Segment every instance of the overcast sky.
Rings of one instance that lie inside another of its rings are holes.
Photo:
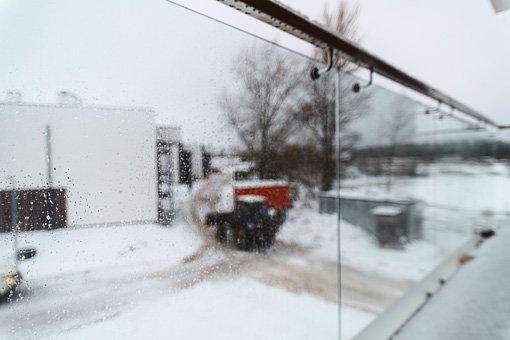
[[[489,0],[429,0],[425,1],[411,0],[351,0],[349,4],[360,6],[359,27],[362,37],[362,47],[421,80],[443,91],[501,124],[510,124],[510,106],[507,98],[510,75],[510,10],[496,15]],[[174,0],[183,5],[263,36],[306,53],[309,49],[308,45],[299,44],[296,40],[271,28],[247,19],[233,10],[213,1],[203,0]],[[320,21],[324,8],[335,9],[339,0],[279,0],[283,3],[316,21]]]
[[[55,0],[0,0],[0,92],[19,89],[27,102],[55,102],[57,91],[66,90],[78,94],[86,104],[101,105],[143,106],[154,108],[158,114],[158,122],[182,126],[185,142],[218,143],[216,130],[228,130],[216,101],[222,90],[232,84],[230,61],[243,48],[261,43],[255,38],[162,0],[101,1]],[[508,84],[510,73],[510,13],[495,14],[488,0],[438,0],[420,1],[398,0],[359,0],[350,2],[360,5],[359,29],[363,37],[362,46],[394,65],[452,96],[502,124],[509,124]],[[185,6],[306,54],[312,47],[213,0],[176,0]],[[324,5],[335,6],[336,0],[284,0],[286,4],[315,20],[320,19]],[[362,71],[359,76],[369,75]]]

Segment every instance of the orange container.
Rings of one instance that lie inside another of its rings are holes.
[[[269,209],[286,210],[289,208],[289,186],[287,183],[278,181],[251,181],[247,182],[240,182],[234,186],[234,200],[243,195],[253,195],[262,196],[267,199]]]

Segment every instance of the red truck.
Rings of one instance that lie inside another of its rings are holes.
[[[248,181],[236,183],[234,187],[234,211],[225,213],[213,213],[207,215],[207,224],[216,226],[216,237],[219,242],[223,243],[227,243],[232,239],[239,250],[251,250],[268,248],[273,244],[277,232],[286,219],[287,211],[289,207],[289,186],[286,182],[276,181]]]

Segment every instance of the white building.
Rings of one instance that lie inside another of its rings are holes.
[[[191,156],[191,174],[193,179],[200,179],[205,177],[203,160],[204,154],[204,148],[202,145],[194,144],[189,144],[185,146],[186,150],[190,152]]]
[[[23,103],[20,96],[15,93],[8,96],[9,102],[0,102],[0,157],[2,164],[0,168],[0,190],[11,190],[10,178],[14,177],[18,189],[36,189],[52,187],[67,189],[67,220],[69,226],[78,225],[145,222],[157,220],[156,135],[154,122],[155,112],[149,108],[89,107],[83,106],[77,97],[66,93],[60,93],[61,102],[57,104],[35,104]]]
[[[199,144],[183,144],[181,138],[181,128],[177,126],[163,125],[157,127],[158,153],[158,162],[161,174],[165,177],[167,173],[170,178],[160,178],[160,182],[175,184],[185,183],[206,177],[210,166],[206,160],[209,155],[205,150],[204,146]]]
[[[158,154],[160,167],[162,168],[162,173],[169,174],[170,178],[165,181],[174,184],[179,184],[179,164],[180,160],[179,155],[179,145],[181,142],[181,128],[177,126],[170,126],[166,125],[157,127],[157,139],[159,147]]]

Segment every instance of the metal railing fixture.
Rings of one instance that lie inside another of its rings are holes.
[[[249,15],[316,46],[327,50],[332,47],[335,55],[369,69],[378,74],[426,96],[436,100],[444,105],[449,106],[481,122],[499,129],[506,128],[497,124],[489,118],[449,96],[441,91],[409,75],[362,48],[357,44],[350,41],[338,34],[310,20],[304,16],[288,7],[275,1],[267,0],[216,0]]]
[[[435,270],[413,287],[403,296],[396,301],[365,328],[352,339],[354,340],[377,339],[390,339],[398,333],[415,314],[419,312],[432,296],[437,293],[446,282],[452,277],[462,264],[459,260],[463,254],[467,254],[480,246],[484,239],[483,233],[476,234],[441,263]]]

